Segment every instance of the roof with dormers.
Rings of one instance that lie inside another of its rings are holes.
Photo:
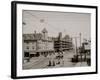
[[[42,34],[41,33],[37,33],[35,34],[23,34],[23,40],[38,40],[42,39]]]

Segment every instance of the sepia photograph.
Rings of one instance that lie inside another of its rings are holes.
[[[11,11],[12,9],[12,43],[11,64],[11,77],[14,79],[26,78],[45,77],[60,76],[77,75],[92,74],[96,74],[97,72],[97,6],[79,5],[60,4],[48,3],[28,2],[13,1]]]
[[[51,68],[68,67],[80,67],[91,66],[91,36],[90,13],[83,13],[65,12],[61,12],[43,11],[25,10],[23,10],[22,13],[22,17],[23,23],[22,23],[23,49],[23,69],[34,69]]]

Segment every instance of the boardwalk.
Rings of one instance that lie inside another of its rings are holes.
[[[76,62],[78,63],[71,62],[71,60],[73,56],[75,53],[72,51],[65,51],[67,52],[63,52],[63,57],[64,55],[63,59],[58,60],[58,58],[57,60],[53,54],[51,57],[44,57],[42,56],[38,57],[34,57],[30,59],[30,62],[24,63],[23,68],[24,69],[39,69],[43,68],[41,69],[46,68],[52,68],[65,67],[75,67],[88,66],[86,62]],[[49,66],[49,61],[53,61],[50,63],[53,65]],[[56,62],[61,62],[59,64]]]

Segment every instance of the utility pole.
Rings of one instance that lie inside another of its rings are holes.
[[[77,46],[77,39],[79,38],[80,40],[80,49],[81,47],[81,34],[80,32],[79,37],[75,37],[72,38],[75,38],[75,52],[76,56],[78,56],[78,52],[77,49],[78,51]],[[82,59],[82,54],[81,56],[81,61]]]
[[[78,37],[73,37],[75,40],[75,55],[78,55],[77,50],[77,38],[80,38]]]
[[[77,39],[80,37],[73,37],[75,40],[75,60],[78,61],[78,56],[77,45]]]
[[[81,46],[81,33],[79,34],[80,36],[80,48]]]
[[[81,49],[82,45],[81,44],[81,33],[79,34],[80,36],[80,51]],[[80,52],[81,60],[81,64],[82,62],[82,53]]]

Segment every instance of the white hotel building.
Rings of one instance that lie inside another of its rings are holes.
[[[48,33],[46,29],[44,28],[41,33],[36,33],[36,31],[32,34],[23,34],[23,48],[24,58],[27,57],[32,57],[36,56],[45,55],[45,57],[48,53],[52,53],[54,50],[54,43],[51,37],[48,37]]]

